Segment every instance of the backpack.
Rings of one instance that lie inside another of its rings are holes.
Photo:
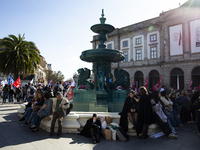
[[[66,115],[70,113],[73,108],[73,104],[71,103],[70,102],[70,106],[67,110],[66,108]],[[65,104],[63,105],[65,105],[69,104],[67,103]]]
[[[32,87],[30,90],[30,95],[34,95],[34,89]]]

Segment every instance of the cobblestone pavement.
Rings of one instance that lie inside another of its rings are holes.
[[[155,150],[159,149],[166,150],[200,150],[200,136],[197,135],[197,125],[194,123],[186,124],[182,127],[176,130],[178,134],[178,139],[171,139],[164,136],[157,139],[150,139],[152,138],[144,139],[139,139],[136,137],[130,137],[130,140],[127,142],[116,141],[106,140],[101,136],[101,142],[97,144],[92,144],[91,140],[90,138],[86,138],[82,136],[74,134],[62,134],[61,137],[54,136],[49,138],[49,133],[41,129],[37,132],[31,132],[28,127],[18,122],[19,118],[17,112],[18,107],[19,109],[19,104],[15,103],[16,104],[4,104],[0,103],[0,149],[5,150],[33,150],[37,149],[46,150],[52,150],[50,149],[56,150],[65,149],[72,150],[92,150],[90,149],[99,150],[130,150],[128,149],[135,150]]]

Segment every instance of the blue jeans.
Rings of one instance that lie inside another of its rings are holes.
[[[3,93],[3,103],[6,103],[6,99],[8,95],[7,93]]]
[[[40,125],[42,119],[46,117],[41,117],[37,114],[36,114],[33,120],[33,125],[35,125],[38,130]]]
[[[32,112],[30,116],[31,117],[27,117],[27,121],[30,122],[33,118],[33,116],[34,118],[37,113],[38,112]]]
[[[167,122],[172,132],[173,131],[174,131],[173,127],[170,121],[170,119],[167,119]]]
[[[177,112],[174,108],[173,112],[175,121],[180,125],[181,123],[179,119],[178,118]]]
[[[29,118],[32,111],[32,107],[28,107],[25,112],[23,116],[25,119],[26,115],[28,119]]]
[[[176,106],[172,109],[175,109],[177,116],[181,114],[180,113],[182,108],[183,107],[179,105],[177,106]]]
[[[9,102],[13,102],[13,94],[10,94],[9,92]]]
[[[171,123],[173,127],[174,126],[176,125],[173,117],[174,117],[173,112],[174,111],[169,111],[171,115],[170,120]]]

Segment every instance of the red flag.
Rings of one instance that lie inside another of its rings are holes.
[[[153,90],[157,90],[159,87],[160,85],[161,87],[161,80],[162,76],[161,74],[158,82],[153,88]]]
[[[193,79],[191,77],[190,85],[190,89],[192,89]]]
[[[134,88],[136,83],[137,79],[135,79],[134,84],[133,83],[132,88]]]
[[[145,86],[147,89],[148,85],[148,75],[146,78]]]
[[[13,83],[13,87],[14,85],[17,89],[18,88],[21,86],[20,77]]]
[[[179,40],[179,47],[181,44],[181,39],[182,41],[181,33],[180,31]]]
[[[154,91],[156,91],[159,85],[159,81],[153,88]]]

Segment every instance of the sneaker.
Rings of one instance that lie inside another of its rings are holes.
[[[171,133],[167,136],[170,138],[178,138],[178,136],[173,133]]]
[[[172,133],[175,133],[173,134],[177,135],[177,132],[176,131],[172,131]]]
[[[26,119],[23,117],[18,121],[24,121]]]

